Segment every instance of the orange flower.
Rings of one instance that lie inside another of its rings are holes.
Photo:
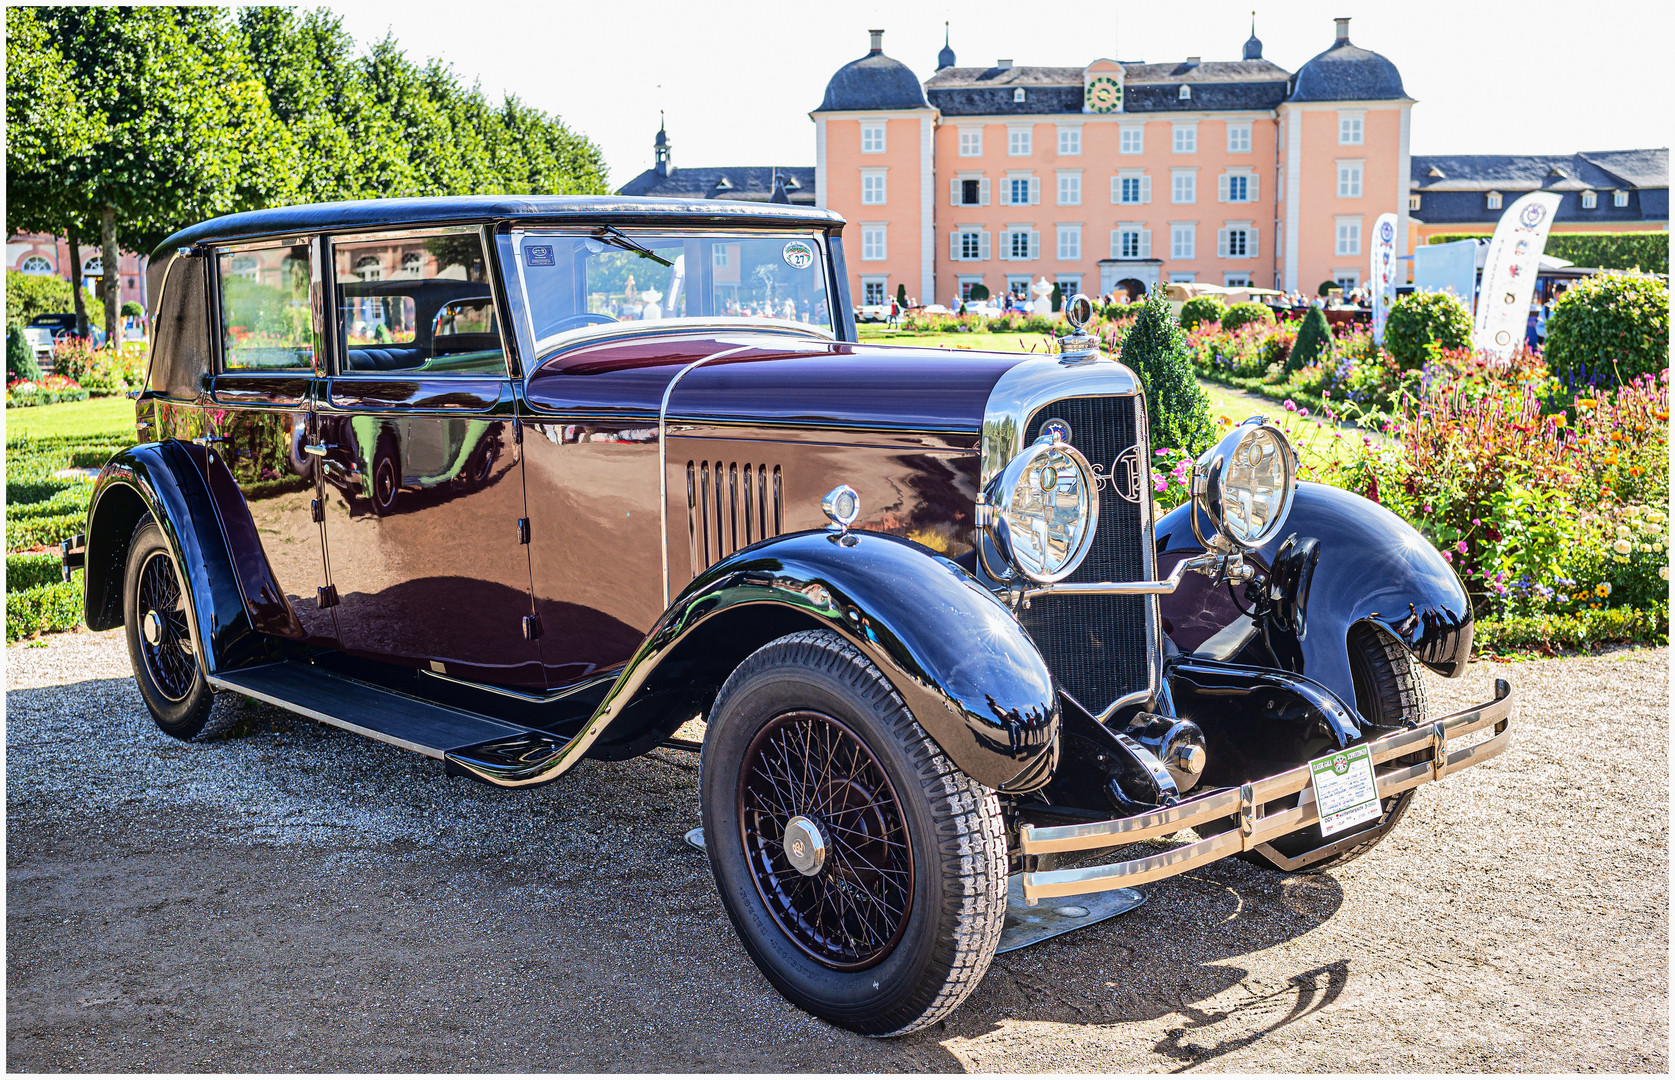
[[[1640,467],[1634,466],[1629,469],[1631,476],[1637,477],[1643,474],[1644,470]]]
[[[1618,461],[1618,456],[1614,451],[1606,456],[1605,461],[1606,465],[1615,465]]]

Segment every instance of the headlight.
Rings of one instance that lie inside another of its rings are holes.
[[[1260,417],[1252,417],[1227,435],[1195,462],[1193,488],[1199,506],[1205,513],[1222,540],[1246,549],[1260,548],[1280,531],[1287,517],[1295,491],[1296,456],[1283,431]]]
[[[987,493],[987,528],[999,554],[1027,578],[1039,583],[1055,583],[1071,575],[1089,550],[1098,518],[1098,498],[1088,461],[1068,443],[1048,434],[1013,459],[991,483]]]

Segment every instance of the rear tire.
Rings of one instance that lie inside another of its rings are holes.
[[[210,736],[226,724],[216,719],[233,720],[232,710],[215,710],[215,692],[204,675],[188,626],[190,598],[170,547],[155,520],[148,514],[142,518],[130,540],[124,584],[124,620],[128,647],[138,689],[149,713],[164,733],[184,741]]]
[[[955,1010],[978,984],[994,955],[1006,915],[1007,846],[998,799],[952,764],[915,720],[886,678],[859,650],[833,632],[811,631],[781,637],[757,650],[727,679],[711,711],[700,769],[706,846],[724,906],[745,947],[769,981],[794,1004],[827,1021],[868,1036],[902,1035],[934,1023]]]
[[[1352,628],[1348,638],[1349,656],[1358,712],[1376,729],[1368,733],[1369,740],[1423,724],[1428,708],[1426,691],[1419,665],[1402,643],[1372,624],[1361,623]],[[1291,872],[1314,874],[1337,868],[1365,854],[1378,845],[1394,828],[1405,813],[1415,793],[1412,789],[1382,800],[1382,815],[1361,828],[1367,839]],[[1315,825],[1269,842],[1269,846],[1290,860],[1329,843]],[[1251,860],[1280,869],[1286,868],[1259,851],[1247,853]],[[1425,757],[1397,759],[1399,764],[1411,764]]]

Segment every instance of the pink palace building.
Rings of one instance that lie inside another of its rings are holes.
[[[870,52],[834,73],[815,112],[817,200],[846,217],[845,252],[856,302],[881,303],[901,286],[921,304],[967,297],[973,284],[1021,296],[1042,277],[1071,292],[1142,294],[1164,280],[1302,290],[1311,296],[1326,279],[1354,285],[1366,278],[1371,227],[1381,212],[1397,213],[1399,242],[1408,236],[1410,99],[1392,62],[1349,41],[1347,19],[1339,18],[1333,44],[1293,74],[1265,59],[1254,29],[1239,61],[1144,63],[1097,59],[1080,68],[1022,66],[1004,58],[987,67],[960,67],[946,44],[928,82],[882,51],[882,31],[872,30]]]

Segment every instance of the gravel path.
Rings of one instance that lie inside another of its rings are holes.
[[[1147,888],[1148,903],[1112,922],[999,958],[971,1000],[940,1028],[896,1041],[870,1041],[824,1025],[783,1002],[748,961],[719,906],[704,858],[679,839],[698,818],[695,756],[670,749],[627,763],[586,763],[559,783],[531,793],[508,793],[445,777],[437,763],[267,709],[252,709],[234,738],[188,746],[163,738],[138,702],[119,632],[51,636],[47,647],[7,649],[7,1064],[10,1070],[407,1070],[1558,1071],[1668,1071],[1668,654],[1661,649],[1473,668],[1463,680],[1431,682],[1433,709],[1448,710],[1488,696],[1493,675],[1510,673],[1523,696],[1512,749],[1497,760],[1421,791],[1402,826],[1374,853],[1325,877],[1289,876],[1229,860]]]

